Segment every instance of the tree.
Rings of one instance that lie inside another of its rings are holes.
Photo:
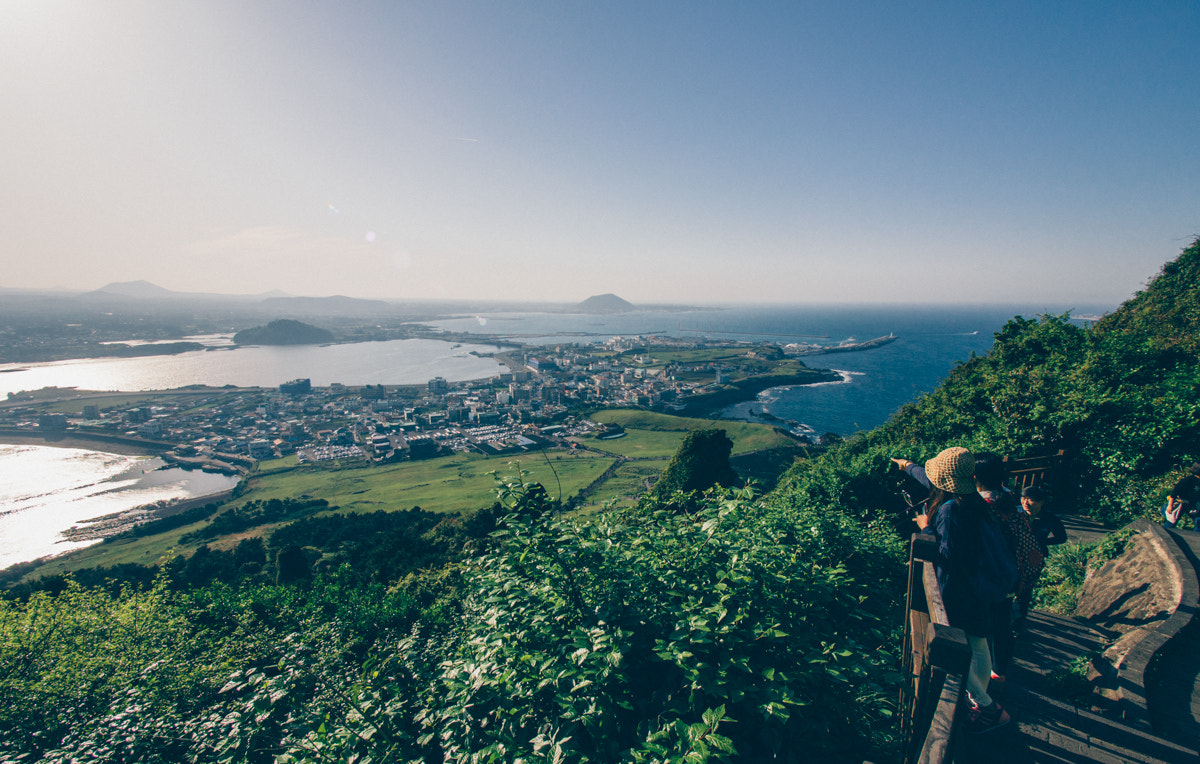
[[[735,487],[740,484],[740,480],[730,465],[730,456],[733,444],[723,429],[707,428],[689,432],[668,464],[655,486],[655,494],[660,497],[666,497],[677,491],[688,492],[706,490],[714,486]]]

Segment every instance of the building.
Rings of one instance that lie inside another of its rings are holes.
[[[257,460],[268,459],[275,457],[272,443],[264,439],[259,439],[250,442],[248,445],[248,452],[251,457]]]
[[[67,419],[65,415],[61,413],[44,413],[39,416],[38,425],[40,430],[62,431],[66,429],[67,425]]]

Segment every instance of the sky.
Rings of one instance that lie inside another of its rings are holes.
[[[937,2],[622,0],[316,2],[309,0],[0,0],[0,287],[96,289],[115,281],[145,280],[175,291],[413,299],[491,299],[572,302],[610,291],[634,303],[976,302],[1116,305],[1141,288],[1200,233],[1200,3],[1143,1]]]

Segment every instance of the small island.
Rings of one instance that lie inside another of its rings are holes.
[[[238,345],[296,345],[332,343],[336,340],[330,331],[295,320],[280,319],[272,321],[265,326],[254,327],[237,332],[232,340]]]
[[[593,314],[613,314],[631,312],[636,310],[635,306],[627,301],[611,293],[590,296],[578,305],[579,312]]]

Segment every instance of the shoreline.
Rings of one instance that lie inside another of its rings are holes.
[[[130,456],[160,456],[173,448],[176,444],[168,443],[157,443],[148,441],[144,444],[135,443],[128,440],[113,440],[105,436],[91,436],[87,434],[72,432],[64,435],[21,433],[8,430],[0,430],[0,445],[28,445],[64,448],[71,448]]]

